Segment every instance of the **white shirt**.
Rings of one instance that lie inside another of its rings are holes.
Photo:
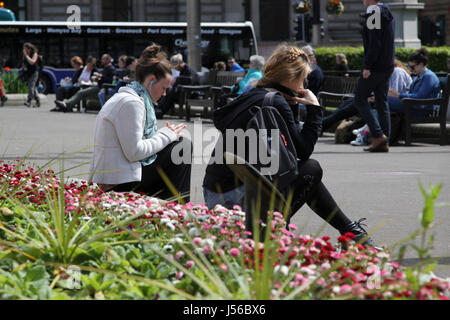
[[[412,78],[411,77],[403,68],[399,67],[395,67],[393,72],[389,80],[389,88],[397,90],[400,93],[407,93],[412,82]]]
[[[89,82],[90,80],[91,75],[91,71],[86,71],[86,65],[83,69],[83,70],[80,76],[78,81],[81,82],[81,81],[85,82]]]
[[[143,139],[143,135],[146,119],[146,111],[143,99],[132,89],[127,87],[121,87],[119,92],[110,98],[105,104],[97,115],[94,134],[94,150],[90,169],[91,175],[90,179],[95,183],[113,185],[130,182],[141,181],[142,167],[140,161],[149,157],[157,153],[162,150],[168,145],[178,139],[177,135],[167,127],[161,129],[151,138],[147,139]]]

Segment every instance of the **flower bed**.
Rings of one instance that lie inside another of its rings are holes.
[[[0,164],[0,299],[32,298],[37,299],[296,299],[449,299],[449,282],[438,279],[427,273],[418,274],[391,259],[389,252],[380,252],[354,243],[352,234],[341,235],[334,244],[329,237],[316,238],[295,234],[295,225],[286,230],[283,215],[275,211],[267,223],[265,242],[255,242],[245,230],[244,213],[237,205],[232,211],[218,205],[212,212],[203,204],[188,203],[184,205],[133,193],[104,193],[94,185],[81,181],[64,186],[52,170],[38,170],[20,161]]]

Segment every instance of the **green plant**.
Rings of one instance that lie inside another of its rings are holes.
[[[324,70],[334,70],[335,66],[335,55],[338,53],[344,53],[347,58],[350,71],[351,70],[359,70],[362,68],[364,53],[363,47],[321,47],[316,49],[316,56],[319,66]],[[442,47],[426,47],[429,53],[429,63],[428,67],[435,72],[447,72],[447,67],[446,62],[448,58],[450,58],[450,46],[444,46]],[[396,58],[405,63],[407,62],[409,55],[415,51],[415,49],[409,48],[396,48]]]
[[[8,93],[19,93],[23,94],[28,92],[28,88],[26,83],[22,81],[19,77],[19,74],[17,70],[11,70],[11,71],[3,73],[2,78],[2,80],[4,84],[5,92]]]

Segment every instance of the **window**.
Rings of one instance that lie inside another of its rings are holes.
[[[102,0],[102,21],[132,21],[132,0]]]
[[[14,12],[17,21],[25,21],[27,20],[26,9],[26,0],[5,0],[4,3],[5,8],[9,9]]]
[[[289,40],[289,28],[290,30],[289,19],[286,18],[289,17],[289,10],[291,9],[289,0],[261,0],[259,5],[260,11],[260,29],[261,39],[270,41]]]

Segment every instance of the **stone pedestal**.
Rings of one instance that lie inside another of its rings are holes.
[[[418,36],[418,22],[417,11],[424,8],[424,3],[419,3],[418,0],[395,0],[391,2],[387,2],[390,8],[395,20],[395,46],[400,47],[407,47],[416,49],[421,47],[421,42]]]

